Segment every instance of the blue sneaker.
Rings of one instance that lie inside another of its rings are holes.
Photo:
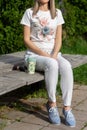
[[[65,124],[71,127],[75,127],[76,125],[75,117],[74,116],[70,108],[70,110],[64,110],[63,108],[63,113],[65,117]]]
[[[61,123],[60,119],[57,107],[50,107],[47,103],[46,108],[47,106],[48,115],[49,119],[52,124],[60,125],[60,121]]]

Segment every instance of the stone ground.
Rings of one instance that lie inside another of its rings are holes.
[[[87,86],[83,85],[74,85],[74,90],[73,95],[72,106],[73,112],[76,118],[76,121],[77,123],[75,128],[71,128],[65,125],[64,123],[64,119],[62,113],[62,101],[61,96],[57,98],[58,105],[57,103],[59,111],[62,122],[59,126],[51,124],[50,123],[48,119],[47,112],[45,107],[46,99],[39,98],[25,99],[18,99],[19,108],[14,109],[14,107],[12,105],[12,101],[10,105],[8,102],[8,98],[3,99],[2,98],[0,102],[3,104],[5,103],[6,104],[7,102],[7,105],[3,107],[5,108],[0,109],[0,130],[68,130],[72,129],[77,130],[87,130]],[[15,106],[16,106],[16,102],[14,105]],[[11,98],[12,100],[12,97]],[[18,108],[18,105],[17,106]]]

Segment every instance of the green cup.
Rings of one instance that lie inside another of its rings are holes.
[[[34,74],[35,72],[36,63],[36,59],[34,57],[30,57],[28,58],[28,62],[27,69],[29,74]]]

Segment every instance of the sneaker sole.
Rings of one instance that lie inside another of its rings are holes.
[[[65,124],[65,125],[70,127],[73,128],[77,126],[71,126],[66,123]]]
[[[54,125],[61,125],[61,123],[53,123],[49,118],[50,123]]]

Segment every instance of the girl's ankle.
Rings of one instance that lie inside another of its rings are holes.
[[[69,106],[64,106],[63,109],[66,110],[70,110],[72,108]]]
[[[52,107],[56,107],[56,102],[52,102],[48,101],[49,106]]]

